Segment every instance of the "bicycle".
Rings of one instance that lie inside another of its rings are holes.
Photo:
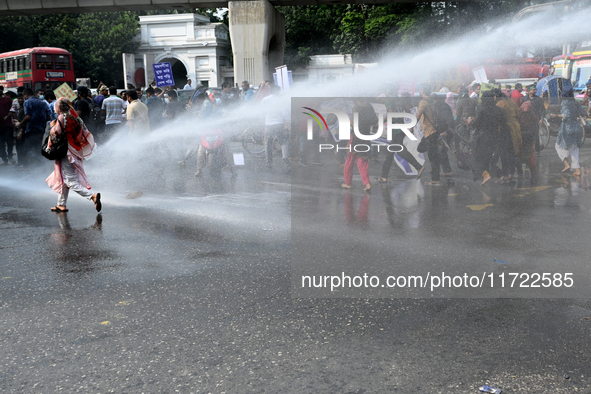
[[[584,144],[586,137],[587,130],[590,129],[589,123],[590,119],[582,116],[580,116],[579,119],[580,125],[581,123],[582,133],[582,144]]]
[[[546,148],[549,143],[550,135],[550,125],[547,119],[543,117],[541,125],[539,127],[539,144],[540,145],[536,146],[536,150],[539,152],[545,148]]]
[[[265,126],[260,124],[255,124],[246,128],[241,137],[243,149],[255,158],[265,158],[266,154],[265,149]],[[275,155],[281,152],[281,145],[277,136],[273,136],[273,154]]]

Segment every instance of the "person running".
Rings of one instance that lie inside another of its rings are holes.
[[[55,107],[58,114],[57,120],[51,122],[50,138],[48,148],[54,143],[60,134],[65,133],[68,143],[68,151],[66,157],[55,161],[54,170],[46,180],[51,189],[59,194],[57,205],[50,209],[54,212],[69,212],[66,205],[70,189],[94,203],[96,211],[100,212],[102,208],[101,197],[100,193],[91,193],[91,187],[86,176],[83,165],[83,161],[90,156],[95,146],[94,139],[67,98],[63,97],[57,100]]]
[[[578,176],[581,174],[579,162],[579,149],[582,145],[582,129],[580,124],[578,118],[585,115],[585,109],[574,98],[573,91],[564,91],[562,95],[561,114],[551,114],[552,119],[558,117],[562,119],[555,147],[559,157],[564,162],[564,168],[560,171],[564,173],[574,168],[573,175]]]

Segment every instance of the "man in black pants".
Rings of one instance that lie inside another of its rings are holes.
[[[30,158],[36,156],[41,157],[40,151],[43,137],[47,121],[49,121],[51,117],[50,109],[46,102],[36,97],[31,89],[25,89],[23,93],[25,100],[24,104],[25,116],[22,121],[16,123],[16,127],[20,130],[17,136],[17,140],[21,140],[23,148],[22,157],[19,153],[18,163],[24,167],[30,164]],[[26,125],[24,134],[22,128]]]
[[[3,165],[9,164],[12,159],[13,151],[13,138],[14,140],[13,131],[14,129],[11,118],[9,114],[12,106],[12,101],[9,97],[4,95],[4,87],[0,85],[0,156]]]
[[[410,107],[411,107],[411,97],[403,97],[401,98],[394,98],[387,100],[386,104],[388,112],[398,112],[411,113]],[[419,179],[424,170],[424,166],[420,164],[416,158],[408,150],[404,149],[402,151],[396,152],[400,158],[405,160],[418,171],[417,179]],[[381,183],[386,183],[388,179],[388,175],[393,161],[395,153],[388,151],[385,162],[383,164],[381,177],[376,178]],[[405,135],[400,129],[393,129],[392,144],[397,144],[403,147],[403,142]]]

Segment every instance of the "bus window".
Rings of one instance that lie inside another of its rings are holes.
[[[0,73],[4,73],[6,72],[5,69],[5,61],[0,61]]]
[[[31,55],[28,55],[25,59],[25,69],[30,70],[31,68]]]
[[[13,59],[8,59],[7,62],[7,72],[12,72],[13,70]]]
[[[576,90],[581,90],[585,89],[587,81],[591,79],[591,67],[581,67],[576,70],[576,76],[573,84],[573,88]]]
[[[22,71],[20,70],[24,70],[24,58],[18,58],[17,61],[17,70]]]
[[[53,66],[52,55],[40,54],[36,54],[35,56],[36,64],[36,68],[39,69],[53,69]]]
[[[58,70],[69,70],[70,68],[70,59],[69,55],[54,55],[55,65],[55,69]]]

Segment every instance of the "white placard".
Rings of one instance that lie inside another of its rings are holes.
[[[475,80],[480,83],[488,83],[488,79],[484,67],[479,67],[479,68],[472,69]]]
[[[234,163],[235,165],[240,166],[245,165],[244,158],[244,154],[242,153],[233,153]]]
[[[123,71],[125,83],[126,90],[129,84],[134,85],[135,62],[135,58],[133,54],[122,53],[123,61]]]
[[[145,80],[148,87],[149,86],[155,81],[155,77],[153,67],[154,62],[155,64],[155,55],[151,54],[144,54],[143,59],[145,76]]]

